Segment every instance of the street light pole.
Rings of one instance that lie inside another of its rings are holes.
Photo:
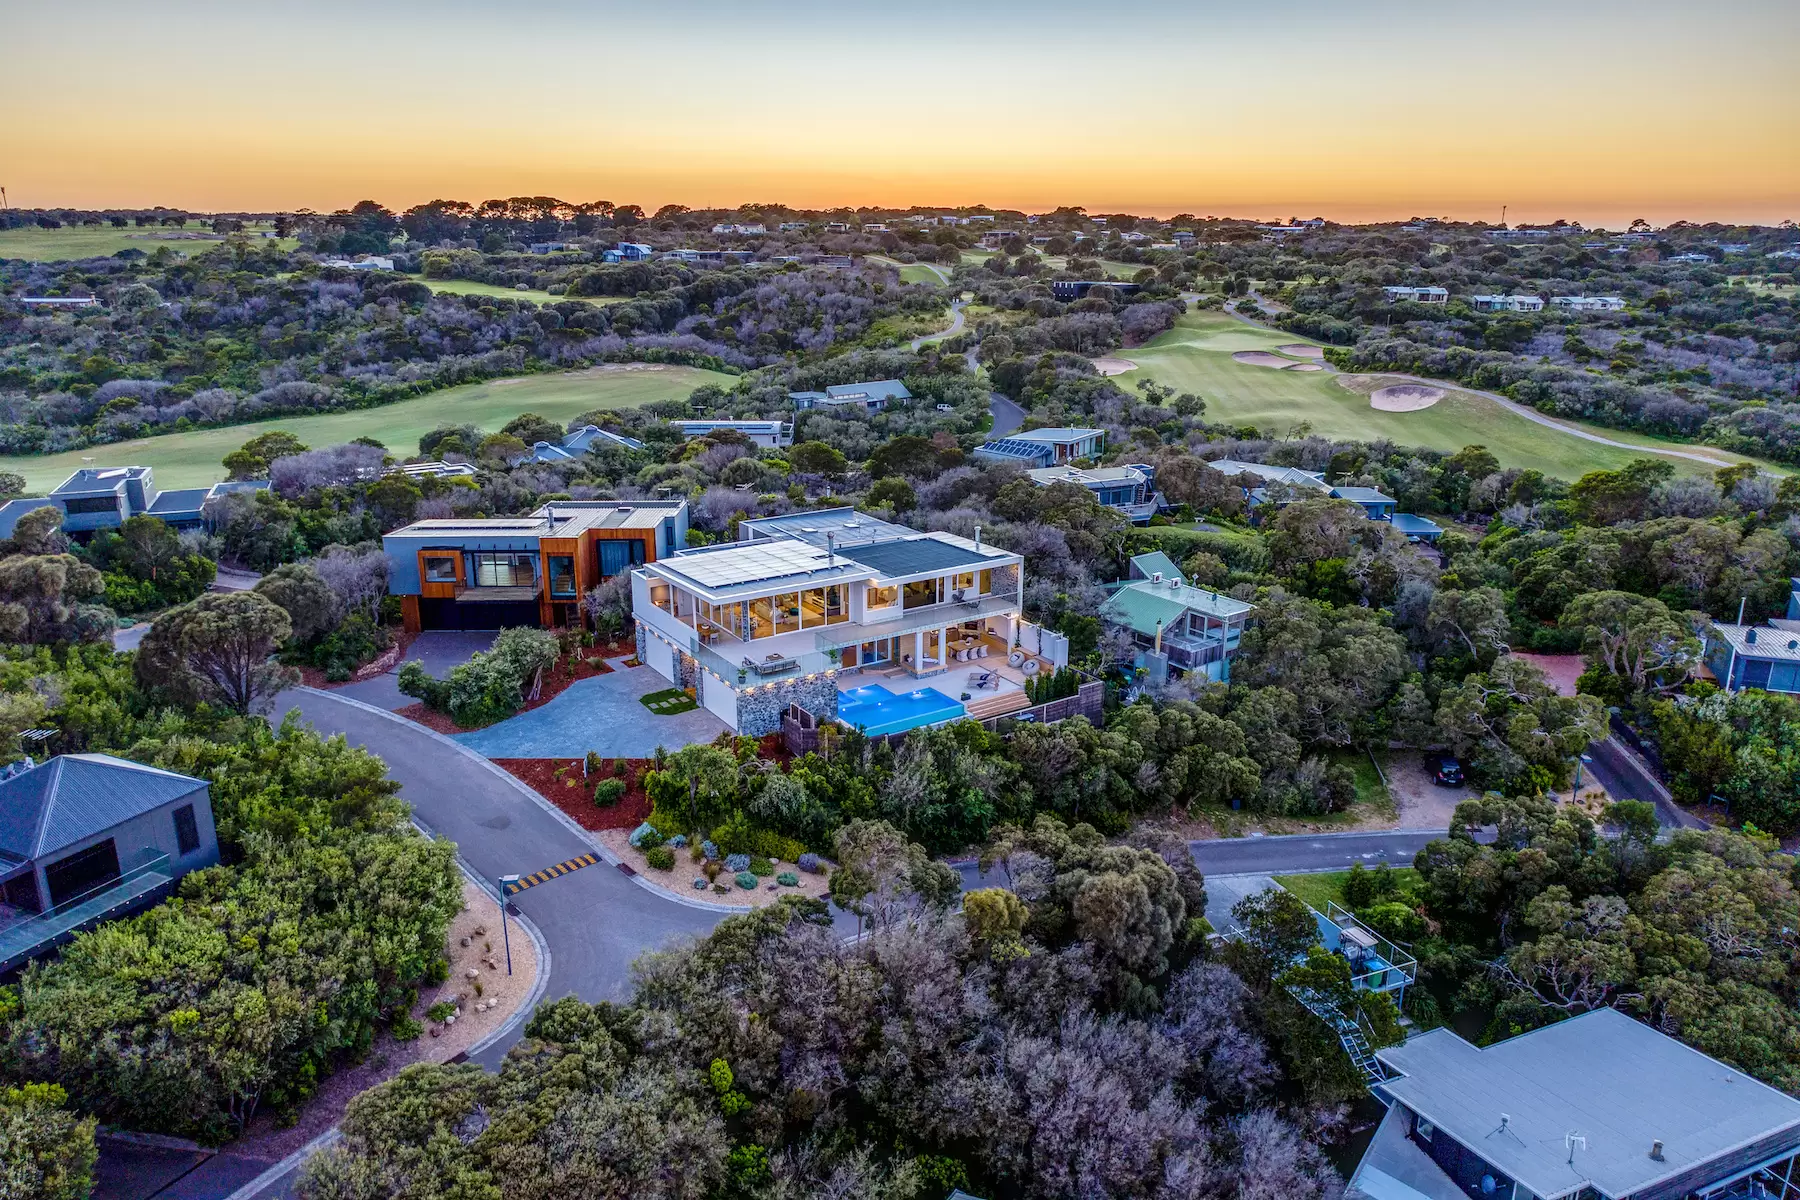
[[[520,878],[517,874],[500,876],[500,919],[502,927],[508,976],[512,975],[512,966],[510,956],[510,943],[507,925],[507,905],[508,885],[517,882]]]

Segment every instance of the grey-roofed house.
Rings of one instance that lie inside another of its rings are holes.
[[[1022,557],[973,537],[916,530],[843,507],[743,520],[736,542],[688,550],[633,569],[633,603],[639,659],[678,686],[693,689],[697,700],[739,734],[776,733],[791,706],[804,710],[808,722],[837,720],[842,689],[870,732],[888,733],[965,716],[986,719],[1030,706],[1022,688],[1026,677],[1067,663],[1066,640],[1022,620]],[[896,686],[876,682],[876,678],[908,681]],[[892,686],[914,689],[900,697]]]
[[[673,419],[668,423],[677,429],[685,438],[693,439],[721,432],[740,432],[755,445],[765,448],[783,448],[793,443],[793,423],[771,419]]]
[[[1097,458],[1104,449],[1104,430],[1089,428],[1051,427],[1011,433],[1008,437],[985,443],[973,452],[975,458],[988,461],[1009,463],[1029,469],[1054,466],[1078,460]]]
[[[0,971],[10,970],[57,945],[76,930],[140,906],[166,893],[183,874],[218,863],[219,853],[206,781],[102,754],[70,754],[33,765],[28,759],[7,768],[0,790]]]
[[[152,514],[176,529],[199,528],[206,524],[205,509],[207,502],[234,491],[268,489],[268,481],[228,481],[197,488],[162,491],[155,484],[152,468],[141,466],[78,469],[45,497],[15,499],[0,506],[0,537],[10,537],[19,519],[28,512],[48,506],[63,513],[62,528],[77,539],[103,529],[116,529],[133,516]]]
[[[823,391],[801,391],[788,393],[796,409],[851,407],[870,412],[881,412],[890,404],[912,399],[911,393],[899,379],[889,379],[859,383],[827,386]]]
[[[1373,1089],[1390,1107],[1351,1181],[1351,1191],[1386,1200],[1445,1200],[1489,1196],[1518,1200],[1721,1200],[1764,1196],[1792,1200],[1799,1196],[1800,1102],[1615,1010],[1606,1007],[1481,1048],[1442,1027],[1374,1052],[1386,1075]]]
[[[1154,487],[1155,468],[1144,463],[1110,467],[1078,468],[1067,464],[1058,466],[1035,468],[1026,473],[1037,486],[1047,487],[1057,483],[1069,483],[1089,490],[1100,504],[1116,509],[1138,524],[1145,524],[1164,507],[1164,500]]]
[[[557,444],[538,440],[529,451],[532,460],[539,462],[571,462],[579,460],[592,449],[609,447],[632,451],[643,450],[642,441],[604,430],[590,424],[571,432]]]

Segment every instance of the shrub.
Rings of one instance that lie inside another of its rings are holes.
[[[729,893],[730,889],[727,885],[715,882],[713,885],[713,891],[717,894],[725,894]]]
[[[325,669],[324,677],[327,682],[339,683],[348,681],[351,677],[351,670],[340,663],[334,663]]]
[[[708,879],[701,877],[693,879],[693,886],[695,890],[704,890],[708,885]]]
[[[663,836],[651,823],[645,822],[636,828],[628,838],[628,844],[635,848],[646,850],[662,844]]]
[[[700,844],[701,851],[704,857],[709,860],[716,860],[721,856],[718,847],[710,840],[703,840]]]
[[[795,887],[799,886],[799,878],[794,872],[783,872],[776,876],[776,882],[786,887]]]
[[[596,671],[600,671],[604,666],[604,660],[599,657],[590,657],[584,660],[589,669]]]
[[[390,1028],[392,1035],[397,1041],[408,1041],[418,1039],[424,1033],[424,1025],[408,1014],[402,1014],[394,1019],[391,1023]]]
[[[626,775],[628,768],[628,764],[624,758],[614,759],[614,772],[615,776],[622,777]]]
[[[753,874],[760,877],[767,877],[774,874],[773,864],[766,858],[760,857],[753,857],[748,864],[748,870]]]
[[[712,839],[728,854],[747,854],[755,851],[751,843],[756,831],[742,811],[732,813],[726,821],[712,830]]]
[[[451,1001],[440,1001],[429,1008],[426,1015],[432,1022],[441,1024],[456,1012],[456,1004]]]
[[[586,774],[590,776],[596,776],[602,773],[605,760],[594,751],[590,750],[585,757],[585,766]]]
[[[688,837],[684,834],[676,834],[666,840],[664,844],[672,849],[679,849],[687,847],[688,843]]]
[[[602,779],[594,786],[594,802],[597,807],[609,807],[618,803],[624,796],[627,789],[622,781],[615,779]]]
[[[646,850],[646,861],[648,866],[660,870],[671,870],[675,863],[675,857],[673,851],[666,845],[659,845]]]
[[[734,880],[738,887],[745,890],[754,890],[758,883],[758,877],[746,870],[735,875]]]
[[[800,870],[814,874],[822,873],[823,867],[818,855],[811,852],[805,852],[797,856],[796,863]]]
[[[726,858],[725,863],[726,869],[735,873],[741,873],[749,870],[751,863],[751,857],[744,853],[733,853]]]
[[[804,851],[804,844],[794,839],[766,830],[755,830],[750,837],[747,851],[753,855],[780,861],[795,861]]]
[[[709,860],[703,865],[703,873],[708,880],[716,880],[722,869],[718,862]]]

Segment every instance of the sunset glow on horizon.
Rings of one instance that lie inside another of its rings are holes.
[[[977,204],[1037,211],[1074,203],[1093,211],[1368,220],[1430,215],[1498,221],[1572,220],[1618,228],[1633,219],[1776,223],[1800,211],[1800,4],[1727,0],[1698,15],[1668,2],[1487,6],[1387,2],[1337,7],[1307,0],[1281,8],[1203,4],[925,3],[887,10],[802,0],[757,4],[677,2],[649,8],[539,0],[500,8],[425,2],[128,5],[102,0],[79,9],[9,3],[11,111],[0,131],[0,179],[15,207],[182,207],[202,211],[334,210],[368,197],[398,209],[432,199],[530,195],[698,208],[774,201],[802,208]]]

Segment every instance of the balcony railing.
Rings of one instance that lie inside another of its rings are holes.
[[[70,937],[79,929],[120,915],[175,881],[168,856],[159,855],[148,862],[83,892],[44,912],[0,928],[0,971],[8,970]]]
[[[1324,917],[1341,932],[1348,928],[1357,929],[1375,941],[1374,949],[1364,954],[1360,961],[1352,960],[1352,986],[1362,990],[1387,992],[1402,988],[1416,979],[1418,963],[1415,957],[1385,937],[1372,930],[1352,913],[1334,901],[1329,901]]]

